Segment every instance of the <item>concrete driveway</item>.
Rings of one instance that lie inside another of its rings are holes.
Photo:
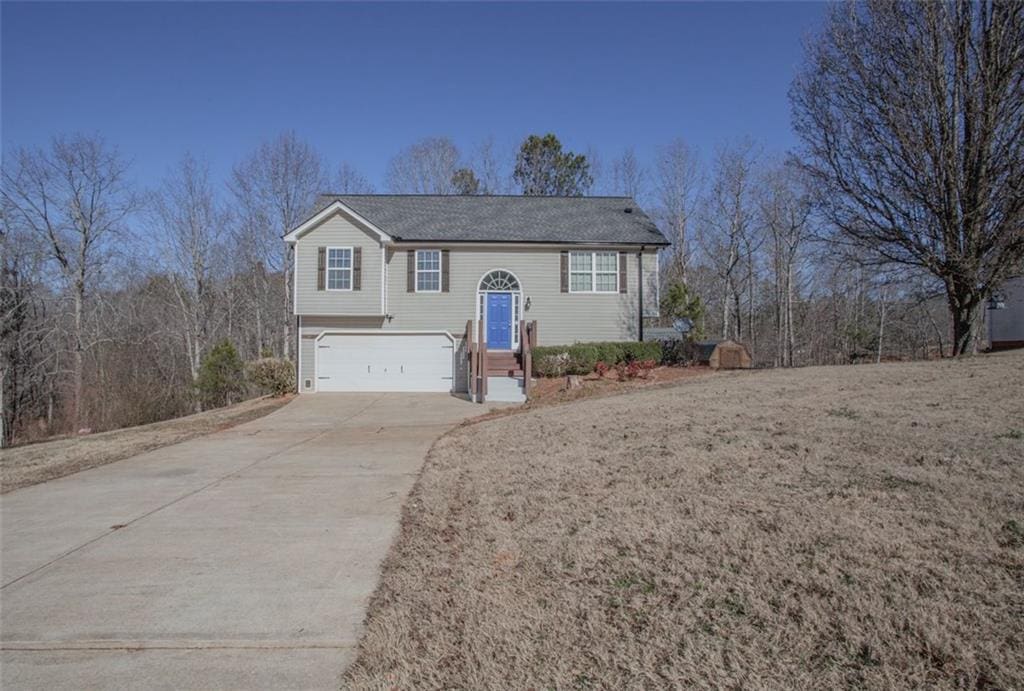
[[[341,672],[353,656],[368,599],[376,585],[380,564],[398,530],[400,510],[432,441],[460,420],[482,413],[484,408],[446,395],[321,394],[301,397],[268,417],[225,431],[5,495],[1,498],[0,683],[4,689],[27,688],[338,688]]]

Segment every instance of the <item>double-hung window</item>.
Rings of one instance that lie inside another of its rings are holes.
[[[416,250],[416,292],[441,292],[441,250]]]
[[[352,248],[330,247],[327,251],[327,290],[347,291],[352,290]]]
[[[618,292],[619,268],[618,252],[570,252],[569,258],[570,266],[570,277],[569,286],[570,292],[613,293]]]

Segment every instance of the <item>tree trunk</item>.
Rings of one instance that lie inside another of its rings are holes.
[[[879,325],[878,340],[876,358],[876,363],[881,363],[883,351],[883,343],[885,324],[886,311],[885,294],[883,290],[880,294],[880,302]]]
[[[723,307],[723,319],[722,336],[725,340],[729,338],[730,316],[730,293],[728,285],[728,279],[726,279],[722,303]]]
[[[948,293],[947,300],[950,312],[952,325],[952,356],[957,356],[976,353],[976,345],[974,329],[980,300],[976,296],[965,290],[963,294],[957,295],[955,289]]]
[[[196,337],[191,340],[191,351],[190,364],[193,386],[198,381],[198,377],[201,364],[202,347],[199,338]],[[194,405],[194,413],[202,412],[202,407],[200,398],[196,395]]]
[[[74,428],[71,432],[76,432],[84,427],[85,418],[82,408],[84,374],[83,321],[84,286],[81,282],[77,282],[74,289],[74,350],[73,373],[73,418]]]
[[[790,367],[794,367],[795,334],[793,326],[793,265],[791,262],[787,268],[786,289],[786,310],[785,314],[786,334],[786,366]]]
[[[291,278],[292,274],[293,250],[290,245],[285,255],[284,270],[284,286],[285,308],[285,316],[283,330],[282,356],[288,360],[292,360],[293,340],[293,326],[291,317],[292,313],[292,293]]]

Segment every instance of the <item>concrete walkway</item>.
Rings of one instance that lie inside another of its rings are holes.
[[[444,395],[321,394],[301,397],[268,417],[225,431],[8,494],[0,498],[0,644],[0,684],[4,689],[157,688],[278,689],[339,687],[341,671],[352,658],[369,597],[375,587],[381,562],[398,531],[400,510],[432,441],[458,421],[484,412],[484,408]]]

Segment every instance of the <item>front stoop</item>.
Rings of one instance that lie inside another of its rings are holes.
[[[527,400],[524,392],[523,381],[522,377],[498,376],[488,376],[486,401],[499,402],[523,403]]]

